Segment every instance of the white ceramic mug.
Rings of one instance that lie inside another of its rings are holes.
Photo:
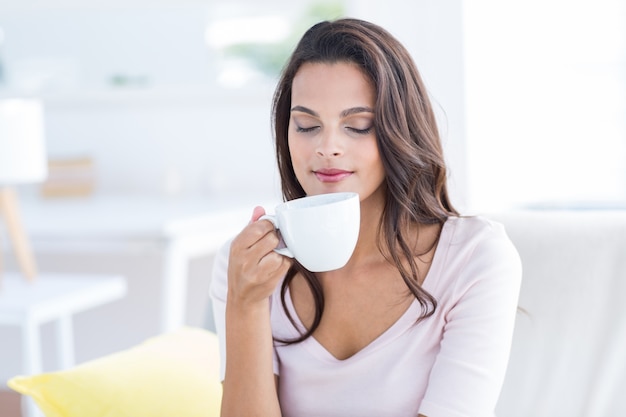
[[[297,259],[304,267],[313,272],[321,272],[334,270],[345,266],[353,252],[358,238],[360,226],[360,209],[359,194],[350,192],[341,192],[309,196],[288,201],[277,206],[275,210],[275,215],[264,215],[259,220],[268,219],[279,230],[286,247],[274,249],[279,254]]]

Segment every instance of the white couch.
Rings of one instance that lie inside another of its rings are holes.
[[[503,223],[521,256],[524,270],[519,305],[524,310],[518,313],[509,367],[497,411],[498,417],[626,417],[626,211],[582,211],[535,211],[515,212],[488,216]]]

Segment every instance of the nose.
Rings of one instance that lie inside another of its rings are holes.
[[[321,157],[336,157],[342,155],[344,151],[342,141],[338,134],[330,132],[320,136],[316,149],[316,154]]]

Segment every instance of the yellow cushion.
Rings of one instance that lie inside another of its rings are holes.
[[[206,417],[219,416],[222,389],[219,377],[219,349],[216,335],[203,329],[185,327],[177,331],[152,338],[133,348],[85,363],[68,370],[31,376],[16,376],[7,383],[15,391],[32,397],[47,417],[139,417],[143,416],[158,417]]]

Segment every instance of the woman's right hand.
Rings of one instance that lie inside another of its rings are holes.
[[[270,317],[270,304],[268,300],[283,276],[287,273],[292,261],[273,251],[280,241],[271,221],[258,219],[266,212],[260,207],[254,209],[251,221],[231,243],[228,268],[228,289],[225,314],[225,336],[226,342],[225,377],[223,386],[222,409],[221,416],[281,416],[273,364],[273,341]]]
[[[268,297],[272,294],[281,279],[287,272],[292,263],[291,259],[278,254],[274,250],[279,243],[279,238],[272,223],[266,220],[258,221],[261,216],[265,214],[265,210],[261,207],[255,207],[251,221],[233,241],[230,250],[228,270],[228,294],[229,302],[248,306],[267,301]]]

